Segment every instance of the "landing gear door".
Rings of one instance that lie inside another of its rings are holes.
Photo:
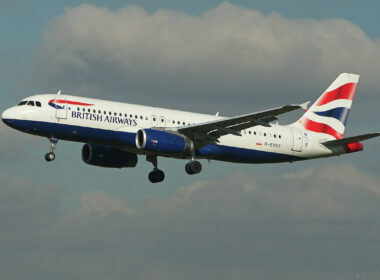
[[[56,110],[56,115],[55,115],[57,119],[67,119],[67,99],[64,97],[60,96],[56,96],[55,100],[54,101],[55,106]]]
[[[293,138],[293,142],[292,151],[300,152],[302,151],[303,139],[301,132],[302,131],[300,131],[296,129],[292,129]]]

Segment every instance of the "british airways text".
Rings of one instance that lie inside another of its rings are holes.
[[[114,116],[110,116],[106,115],[106,116],[99,114],[92,113],[80,112],[72,111],[71,114],[72,118],[80,119],[84,119],[94,121],[111,123],[122,124],[130,126],[137,126],[137,121],[134,119],[127,118]]]

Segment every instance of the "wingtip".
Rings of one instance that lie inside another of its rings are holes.
[[[308,105],[309,105],[311,101],[308,101],[299,105],[301,109],[302,108],[305,112],[308,110]]]

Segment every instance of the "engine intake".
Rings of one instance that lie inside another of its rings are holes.
[[[192,141],[185,136],[179,133],[170,131],[166,131],[151,129],[142,129],[137,132],[135,142],[138,149],[149,151],[159,152],[171,154],[172,153],[181,153],[185,152],[188,153],[192,151],[193,145]]]
[[[136,154],[131,153],[120,150],[112,147],[99,145],[95,144],[85,144],[82,149],[82,159],[86,164],[102,167],[115,168],[132,167],[136,167],[138,159]]]

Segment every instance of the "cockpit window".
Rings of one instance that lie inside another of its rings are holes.
[[[16,106],[21,106],[27,104],[28,101],[22,101]]]
[[[27,105],[31,106],[35,106],[34,101],[28,101]]]
[[[37,101],[35,103],[37,107],[41,107],[41,102]]]

